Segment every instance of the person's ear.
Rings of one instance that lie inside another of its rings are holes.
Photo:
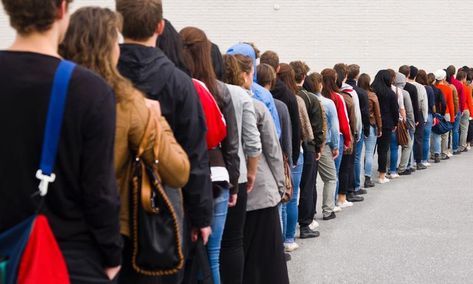
[[[68,12],[68,4],[66,0],[63,0],[58,8],[56,17],[57,17],[58,21],[59,20],[63,19],[64,17]]]
[[[160,21],[157,26],[156,29],[155,33],[159,36],[163,34],[165,27],[165,23],[164,19]]]

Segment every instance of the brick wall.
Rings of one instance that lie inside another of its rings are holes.
[[[400,64],[413,64],[430,72],[453,63],[458,66],[473,65],[470,54],[473,49],[473,39],[469,30],[473,23],[473,17],[461,18],[470,7],[471,1],[455,0],[289,0],[164,0],[165,16],[179,29],[191,25],[204,29],[211,40],[218,44],[223,52],[234,43],[241,41],[254,41],[261,50],[271,49],[278,52],[283,62],[299,59],[305,60],[313,70],[319,71],[323,68],[330,67],[339,62],[356,63],[362,66],[363,71],[373,74],[378,69],[389,67],[397,68]],[[11,42],[13,35],[7,24],[7,20],[3,12],[0,12],[0,48],[4,48]],[[75,0],[74,8],[86,5],[114,6],[114,0]]]

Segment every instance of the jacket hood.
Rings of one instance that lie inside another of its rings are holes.
[[[149,47],[133,44],[123,44],[120,46],[121,52],[118,67],[122,75],[134,82],[134,85],[144,92],[151,95],[153,94],[160,93],[173,73],[175,66],[159,48]]]
[[[227,50],[227,54],[234,55],[239,54],[250,57],[253,61],[253,66],[255,71],[254,74],[254,82],[257,82],[256,61],[256,55],[254,50],[253,47],[248,44],[243,43],[239,43],[232,46]]]
[[[396,75],[394,85],[399,88],[404,89],[404,88],[406,84],[406,76],[404,74],[397,72],[396,71]]]

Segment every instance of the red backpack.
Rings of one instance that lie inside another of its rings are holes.
[[[224,117],[219,108],[216,101],[204,83],[198,80],[194,79],[193,80],[194,85],[199,97],[205,115],[207,130],[207,137],[206,137],[208,148],[209,150],[216,148],[227,135],[226,123]]]

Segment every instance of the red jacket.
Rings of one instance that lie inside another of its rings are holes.
[[[344,138],[344,144],[346,147],[350,147],[351,139],[349,122],[347,113],[345,103],[342,96],[339,94],[334,92],[331,95],[336,107],[338,116],[340,132],[341,132]]]
[[[464,113],[463,112],[465,108],[465,104],[466,100],[463,88],[463,84],[452,75],[451,80],[451,82],[455,87],[457,89],[459,101],[459,106],[460,112]]]

